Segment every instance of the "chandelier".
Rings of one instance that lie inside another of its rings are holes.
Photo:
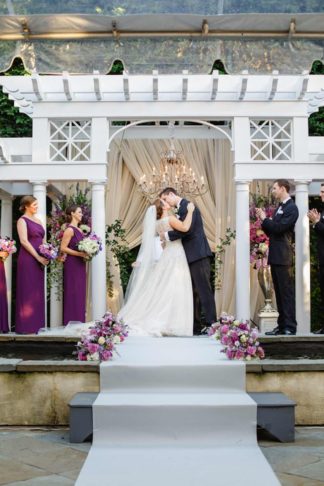
[[[148,178],[144,173],[138,183],[139,187],[142,192],[151,203],[159,197],[160,192],[167,187],[171,187],[175,189],[179,195],[190,198],[201,196],[209,190],[205,185],[203,176],[199,177],[195,173],[186,163],[182,151],[177,151],[174,144],[174,124],[170,121],[168,125],[171,132],[169,149],[160,153],[160,162],[158,172],[154,167],[152,172]]]

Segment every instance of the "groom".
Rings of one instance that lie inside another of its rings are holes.
[[[210,275],[211,271],[210,264],[211,251],[204,231],[200,210],[196,207],[193,213],[192,223],[188,232],[182,232],[175,230],[170,231],[164,235],[164,238],[171,241],[181,238],[183,246],[189,266],[193,287],[194,309],[194,334],[200,334],[202,329],[200,314],[202,306],[208,327],[217,320],[216,315],[216,309],[214,297],[210,282]],[[187,214],[187,208],[189,201],[180,197],[175,189],[168,187],[163,190],[160,194],[160,198],[165,201],[172,207],[177,208],[177,215],[182,222]]]

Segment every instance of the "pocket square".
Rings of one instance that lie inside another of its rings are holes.
[[[283,214],[283,212],[282,208],[279,208],[276,214]]]

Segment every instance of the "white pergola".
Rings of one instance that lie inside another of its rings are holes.
[[[115,138],[169,138],[166,126],[141,126],[144,122],[177,120],[181,123],[176,127],[175,138],[228,138],[234,154],[234,169],[236,189],[236,317],[250,319],[249,258],[249,188],[252,180],[268,180],[286,178],[294,181],[296,201],[300,214],[296,227],[296,308],[299,333],[310,332],[310,288],[309,225],[307,217],[309,186],[314,181],[324,180],[324,138],[308,136],[308,116],[324,104],[324,76],[294,75],[250,75],[244,70],[241,75],[220,75],[216,70],[210,75],[191,75],[185,71],[180,75],[160,75],[155,71],[150,75],[134,75],[106,76],[95,73],[88,75],[71,75],[65,73],[55,76],[1,76],[0,83],[21,112],[28,114],[33,120],[33,139],[0,139],[0,185],[2,202],[1,234],[11,234],[11,203],[13,195],[32,191],[40,203],[40,215],[45,220],[47,186],[54,188],[61,181],[89,181],[92,186],[93,230],[104,239],[105,235],[105,191],[110,143]],[[106,256],[104,250],[92,262],[92,319],[100,318],[106,310]],[[57,304],[52,299],[51,324],[57,320]],[[8,289],[11,288],[10,260],[7,264]],[[124,126],[113,125],[117,121],[128,121]],[[222,126],[212,123],[220,120],[225,122]],[[196,122],[198,125],[185,125],[186,121]]]

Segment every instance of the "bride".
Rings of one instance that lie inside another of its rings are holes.
[[[188,213],[184,221],[180,221],[173,215],[169,215],[170,207],[165,201],[158,199],[148,209],[145,215],[143,226],[142,243],[127,289],[124,305],[118,315],[130,327],[130,334],[137,335],[166,336],[193,336],[193,304],[191,279],[187,261],[181,240],[167,241],[163,251],[157,251],[157,238],[160,249],[159,233],[174,229],[186,233],[190,228],[192,221],[192,215],[195,208],[191,202],[188,206]]]

